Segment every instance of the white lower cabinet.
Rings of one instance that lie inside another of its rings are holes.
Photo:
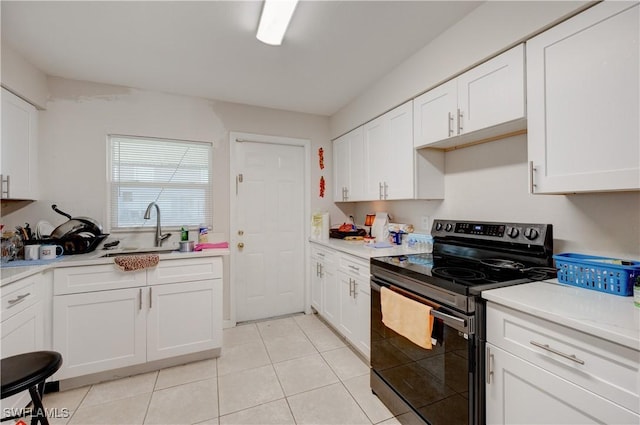
[[[339,330],[353,346],[368,358],[370,357],[370,295],[369,264],[362,260],[347,254],[340,254],[340,264],[338,270],[338,286],[340,302],[340,311]]]
[[[321,316],[355,348],[367,358],[370,358],[370,280],[370,269],[368,259],[363,259],[322,246],[312,242],[311,247],[311,269],[312,277],[311,281],[312,305]],[[313,300],[318,297],[317,293],[321,293],[321,308],[316,307]],[[319,257],[320,252],[323,256]]]
[[[156,268],[133,272],[121,272],[111,265],[86,266],[55,269],[54,282],[53,323],[53,349],[62,353],[64,360],[63,366],[55,376],[58,380],[70,378],[221,347],[222,337],[222,262],[219,256],[194,259],[162,260]],[[105,276],[117,286],[118,275],[127,286],[136,282],[139,286],[119,289],[69,293],[69,281],[77,283],[71,286],[84,289],[91,286],[82,282],[82,276],[90,281],[93,267],[99,276]],[[158,278],[165,269],[178,276],[172,281],[166,276]],[[185,281],[185,276],[189,276],[193,281]]]
[[[311,276],[311,306],[319,313],[323,313],[324,303],[324,287],[327,279],[333,279],[335,275],[335,255],[333,250],[322,247],[316,244],[311,244],[311,254],[310,268]]]
[[[540,318],[493,303],[487,304],[486,387],[486,423],[491,424],[509,424],[516,423],[539,424],[588,424],[597,423],[620,424],[640,424],[640,366],[638,362],[639,352]]]
[[[147,320],[147,361],[155,360],[202,351],[220,346],[222,335],[222,311],[220,307],[221,303],[222,285],[221,279],[214,280],[149,286],[149,304]]]
[[[59,380],[146,362],[146,313],[143,309],[143,292],[146,288],[123,289],[66,295],[54,297],[53,335],[54,349],[63,355],[63,366],[56,375]]]
[[[1,300],[2,306],[0,351],[2,358],[24,353],[45,349],[45,327],[44,323],[45,307],[45,302],[42,291],[44,285],[42,275],[38,274],[14,282],[3,287]],[[28,392],[23,392],[2,400],[2,407],[7,409],[24,407],[29,403],[30,399]]]
[[[487,356],[491,365],[492,376],[487,385],[487,397],[486,424],[594,424],[598,423],[617,424],[639,424],[640,417],[628,410],[596,394],[574,384],[546,370],[487,343]]]

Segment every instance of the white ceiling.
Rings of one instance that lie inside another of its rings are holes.
[[[264,45],[254,37],[262,5],[262,1],[69,1],[2,1],[1,5],[2,40],[47,75],[182,94],[266,107],[325,115],[332,115],[368,87],[482,3],[476,1],[300,1],[281,47]]]

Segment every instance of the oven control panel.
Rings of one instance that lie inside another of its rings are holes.
[[[431,234],[435,237],[450,237],[454,236],[464,238],[490,240],[538,245],[544,244],[548,237],[552,237],[551,233],[552,225],[548,224],[517,223],[461,221],[445,220],[436,219],[433,223]]]

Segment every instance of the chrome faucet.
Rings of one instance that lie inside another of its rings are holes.
[[[161,234],[161,221],[160,208],[155,202],[151,202],[148,206],[144,215],[144,219],[147,220],[151,218],[151,207],[155,206],[157,218],[156,224],[155,243],[155,247],[160,247],[163,241],[171,236],[171,233]]]

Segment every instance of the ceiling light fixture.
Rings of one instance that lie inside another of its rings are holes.
[[[265,0],[256,37],[264,43],[272,45],[281,45],[285,33],[298,2],[298,0]]]

